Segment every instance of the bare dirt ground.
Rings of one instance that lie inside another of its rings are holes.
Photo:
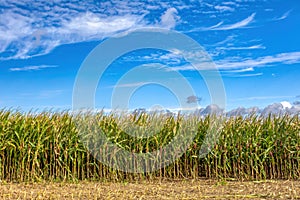
[[[205,180],[176,180],[166,181],[143,181],[130,183],[94,182],[62,183],[6,183],[0,182],[0,199],[148,199],[146,200],[155,199],[300,199],[300,181],[257,181],[247,182],[227,181]]]

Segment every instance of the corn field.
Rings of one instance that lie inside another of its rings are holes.
[[[92,134],[100,128],[111,143],[115,144],[126,151],[146,153],[158,150],[172,141],[178,134],[178,126],[187,131],[191,124],[196,124],[196,134],[185,152],[177,159],[169,165],[153,171],[147,171],[143,173],[132,173],[114,169],[102,163],[94,157],[82,142],[83,138],[78,130],[76,123],[78,119],[85,120],[79,116],[65,112],[22,113],[14,110],[0,110],[0,180],[12,181],[69,180],[116,180],[114,181],[166,178],[232,178],[240,180],[285,179],[300,179],[300,121],[298,115],[271,116],[267,117],[256,115],[229,117],[225,120],[217,143],[205,157],[199,157],[199,152],[211,121],[216,118],[212,116],[200,117],[194,115],[184,116],[172,116],[148,114],[139,115],[135,114],[125,115],[105,114],[101,112],[89,115],[95,120],[96,126],[90,126],[86,123],[88,134]],[[158,132],[149,137],[134,137],[124,132],[125,125],[120,128],[118,124],[128,122],[146,125],[151,121],[155,123],[159,121],[162,127]]]

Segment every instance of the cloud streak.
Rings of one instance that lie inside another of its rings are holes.
[[[300,52],[291,52],[287,53],[283,53],[270,56],[264,56],[256,58],[229,57],[229,58],[221,60],[215,60],[216,68],[220,70],[225,73],[236,73],[251,72],[255,71],[254,68],[272,66],[278,64],[283,64],[287,65],[292,64],[296,64],[300,63]],[[167,57],[178,61],[175,66],[170,67],[169,70],[182,71],[197,71],[192,65],[188,63],[182,62],[182,58],[181,54],[169,53]],[[211,65],[206,65],[204,60],[199,59],[199,64],[202,68],[199,70],[214,70]],[[259,76],[263,73],[256,73],[254,74],[247,74],[249,75],[244,74],[243,76]],[[160,61],[164,61],[162,59],[163,55],[159,57],[155,57],[155,59],[160,59]],[[197,54],[192,54],[197,61]],[[151,57],[147,57],[147,59],[151,59]]]
[[[221,12],[227,12],[225,11],[230,12],[236,11],[235,10],[235,9],[231,7],[227,6],[222,6],[218,5],[214,7],[215,9]]]
[[[248,25],[254,20],[256,13],[251,14],[250,16],[243,20],[239,22],[232,24],[216,27],[210,30],[230,30],[242,28],[247,26]]]
[[[220,50],[247,50],[262,49],[266,49],[266,47],[260,44],[258,45],[254,45],[246,47],[218,47],[215,49]]]
[[[246,77],[252,77],[261,76],[264,74],[262,73],[255,73],[253,74],[240,74],[236,75],[228,74],[222,75],[225,76],[234,78],[238,78],[241,77],[239,78]]]
[[[284,20],[285,19],[289,16],[292,11],[293,10],[288,10],[290,11],[285,12],[281,17],[273,19],[276,21]]]
[[[187,33],[191,32],[204,31],[224,31],[233,30],[237,29],[244,28],[252,22],[253,22],[255,17],[256,13],[252,13],[249,17],[233,24],[230,24],[224,25],[224,21],[220,21],[220,22],[212,26],[208,27],[202,27],[191,29],[193,30],[186,31]]]
[[[30,66],[20,67],[10,68],[9,70],[13,72],[28,71],[36,71],[48,68],[56,68],[59,66],[55,65],[40,65],[36,66]]]
[[[133,82],[133,83],[117,84],[118,85],[109,86],[109,88],[127,88],[136,87],[140,87],[144,85],[150,84],[152,82]]]
[[[253,100],[264,100],[277,99],[281,99],[292,98],[295,96],[251,96],[253,97],[238,98],[233,101],[238,101]]]
[[[232,59],[230,58],[223,60],[216,61],[216,64],[219,69],[239,69],[244,68],[259,67],[268,66],[276,64],[295,64],[300,63],[300,52],[290,52],[288,53],[284,53],[278,54],[271,56],[267,56],[259,57],[255,59],[249,58],[234,58]]]

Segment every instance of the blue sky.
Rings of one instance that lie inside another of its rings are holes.
[[[23,110],[38,109],[71,109],[73,88],[77,73],[83,61],[96,46],[118,33],[123,33],[140,28],[154,27],[172,30],[185,34],[199,43],[211,57],[221,74],[226,93],[226,110],[241,107],[248,107],[257,106],[262,108],[273,103],[286,101],[291,103],[300,100],[300,3],[296,0],[231,0],[207,1],[203,0],[183,1],[142,1],[138,0],[124,1],[108,1],[90,0],[84,1],[6,0],[1,0],[0,5],[0,108],[19,108]],[[202,108],[211,103],[210,97],[203,79],[196,74],[194,68],[187,64],[180,54],[154,49],[147,49],[131,52],[114,61],[101,78],[95,97],[97,107],[110,109],[111,105],[111,98],[114,87],[122,76],[137,65],[153,63],[159,63],[165,65],[182,74],[192,85],[197,96],[202,99],[199,103]],[[175,96],[169,90],[158,85],[143,85],[140,81],[120,86],[121,87],[141,86],[132,96],[129,102],[129,108],[145,107],[149,108],[157,104],[170,109],[175,109],[179,106]]]

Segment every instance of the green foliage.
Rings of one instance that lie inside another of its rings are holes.
[[[128,151],[145,153],[157,150],[169,143],[177,136],[179,127],[187,131],[196,123],[197,133],[192,144],[182,156],[170,165],[153,172],[146,172],[142,174],[136,174],[115,170],[101,163],[94,158],[81,142],[83,138],[79,133],[77,123],[79,119],[86,120],[86,118],[66,112],[58,113],[45,112],[38,114],[28,113],[24,114],[17,111],[3,110],[0,113],[0,180],[10,181],[69,180],[105,180],[126,181],[140,179],[163,178],[196,178],[200,177],[213,178],[230,178],[246,180],[277,179],[299,179],[300,175],[300,123],[299,116],[291,116],[287,115],[279,117],[271,116],[267,118],[255,115],[244,117],[236,117],[226,118],[218,141],[210,153],[203,158],[199,158],[199,152],[209,126],[209,122],[214,119],[211,115],[204,118],[194,116],[169,116],[157,114],[129,115],[118,115],[114,114],[106,115],[102,112],[89,115],[93,119],[93,127],[86,123],[89,134],[95,134],[99,128],[104,132],[109,141]],[[149,137],[134,137],[127,134],[124,130],[127,124],[147,125],[147,123],[155,124],[159,122],[163,128]],[[123,122],[122,129],[117,125]]]

